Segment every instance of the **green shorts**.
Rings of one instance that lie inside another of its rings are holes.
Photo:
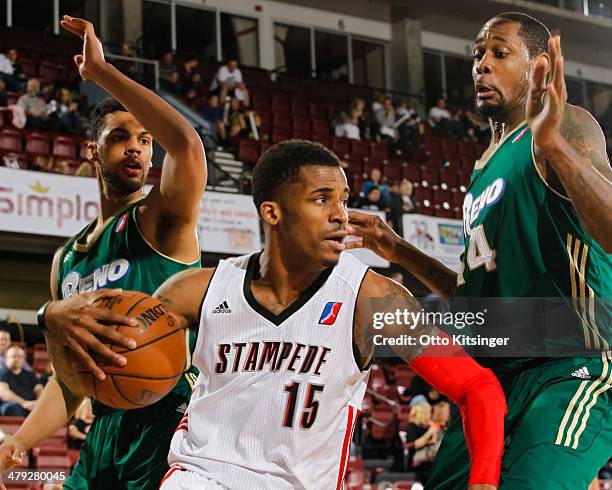
[[[505,443],[499,490],[571,490],[586,489],[612,455],[612,354],[599,357],[556,360],[507,376],[499,377],[507,397],[508,413],[505,423]],[[465,443],[460,417],[455,417],[444,438],[430,474],[426,490],[466,490],[469,473],[469,456]]]
[[[88,433],[83,447],[80,452],[80,458],[64,485],[64,490],[152,490],[157,489],[162,478],[168,469],[167,459],[171,439],[184,414],[191,392],[179,393],[175,390],[158,402],[143,409],[120,411],[112,411],[97,416]]]

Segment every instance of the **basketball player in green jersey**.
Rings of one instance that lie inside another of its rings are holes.
[[[499,488],[503,490],[586,489],[612,453],[612,356],[610,352],[612,321],[609,303],[612,290],[612,173],[607,157],[604,137],[595,119],[585,110],[567,104],[559,35],[554,37],[538,20],[519,12],[495,16],[484,25],[475,41],[473,72],[477,110],[491,121],[492,142],[475,166],[463,207],[466,244],[459,275],[396,236],[380,219],[353,212],[348,231],[363,238],[348,247],[364,246],[406,268],[441,297],[557,297],[572,309],[574,334],[587,357],[482,359],[495,370],[506,393],[508,408],[505,429],[506,442]],[[455,419],[444,438],[426,487],[439,490],[466,488],[467,450],[459,421]],[[507,327],[519,329],[529,318],[515,318]]]
[[[100,104],[92,113],[89,149],[99,183],[101,211],[97,219],[70,240],[54,256],[51,277],[52,299],[64,299],[43,311],[47,341],[58,376],[50,380],[37,406],[18,431],[0,450],[0,464],[4,470],[18,458],[21,452],[39,444],[67,423],[82,399],[66,359],[66,350],[70,349],[102,380],[104,375],[91,356],[105,355],[120,366],[126,360],[99,344],[93,346],[90,328],[107,341],[133,348],[133,344],[103,327],[102,323],[131,324],[125,317],[104,313],[91,305],[96,299],[118,293],[101,288],[122,288],[152,294],[167,278],[184,269],[200,267],[200,250],[196,233],[196,224],[207,175],[204,151],[198,134],[183,117],[154,93],[126,77],[105,61],[102,46],[89,22],[65,16],[61,26],[83,39],[83,54],[75,57],[82,78],[91,80],[115,97]],[[166,470],[170,440],[186,409],[197,372],[190,366],[170,394],[146,408],[135,410],[116,410],[94,402],[95,420],[87,436],[78,462],[63,489],[149,489],[157,488]],[[151,163],[153,137],[167,151],[159,184],[146,195],[143,188]],[[87,352],[82,346],[89,346],[93,351]]]

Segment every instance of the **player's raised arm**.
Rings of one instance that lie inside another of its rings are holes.
[[[350,210],[347,231],[352,235],[358,236],[360,240],[347,243],[345,248],[349,249],[364,247],[369,249],[384,259],[402,266],[417,277],[428,288],[442,298],[447,298],[451,296],[456,286],[457,280],[457,274],[436,259],[425,254],[396,234],[382,219],[374,215]]]
[[[158,298],[164,305],[185,322],[186,327],[192,329],[197,329],[199,321],[199,310],[215,270],[214,268],[205,268],[201,269],[191,269],[179,272],[168,279],[157,289],[153,296]]]
[[[548,163],[561,181],[563,194],[567,194],[586,229],[608,254],[612,252],[612,170],[606,154],[606,144],[604,135],[596,120],[586,110],[567,104],[566,86],[564,78],[564,60],[561,49],[560,36],[550,37],[548,51],[550,58],[550,81],[545,83],[546,63],[544,58],[535,64],[532,74],[527,109],[527,120],[531,129],[535,146],[538,165],[544,166]],[[551,178],[545,174],[544,178],[551,184]]]
[[[74,57],[82,78],[92,80],[118,100],[151,134],[167,152],[163,168],[160,187],[151,191],[159,194],[151,202],[143,216],[142,228],[153,228],[162,220],[170,221],[175,225],[184,227],[192,231],[198,216],[200,199],[206,185],[207,173],[204,150],[200,137],[186,119],[155,93],[130,79],[110,64],[105,61],[102,44],[97,38],[92,24],[85,20],[64,15],[61,26],[83,39],[83,53]],[[196,237],[192,232],[189,237],[193,241]]]
[[[497,379],[491,371],[480,366],[458,346],[444,346],[430,345],[426,347],[417,340],[414,345],[390,345],[398,356],[408,363],[411,369],[437,390],[446,395],[456,403],[462,415],[464,430],[471,459],[469,490],[496,488],[499,480],[504,438],[504,418],[506,410],[505,397]],[[420,312],[423,308],[408,290],[391,279],[369,271],[362,284],[359,294],[355,317],[355,339],[363,361],[368,358],[375,342],[374,335],[379,335],[383,338],[400,338],[403,333],[416,340],[425,335],[436,337],[446,335],[430,326],[421,323],[410,325],[398,322],[396,311]],[[379,324],[374,325],[374,313]]]

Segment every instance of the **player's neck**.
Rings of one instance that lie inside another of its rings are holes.
[[[489,119],[492,137],[491,144],[495,146],[510,132],[514,130],[519,124],[525,120],[525,114],[522,112],[516,111],[503,118]]]
[[[303,259],[292,253],[283,253],[281,248],[271,241],[267,241],[261,254],[259,268],[259,276],[258,280],[259,284],[272,290],[279,303],[286,305],[290,304],[316,280],[324,270],[320,268],[310,268],[306,267]]]
[[[115,195],[111,193],[100,193],[100,212],[98,219],[99,224],[103,223],[108,219],[115,216],[129,205],[129,204],[138,200],[145,195],[142,189],[127,195]]]

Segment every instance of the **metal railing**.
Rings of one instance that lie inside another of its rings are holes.
[[[105,53],[105,57],[111,60],[127,61],[136,64],[147,65],[151,65],[153,68],[153,82],[152,86],[154,87],[155,91],[159,91],[159,62],[156,60],[154,60],[143,58],[126,56],[109,53]]]

